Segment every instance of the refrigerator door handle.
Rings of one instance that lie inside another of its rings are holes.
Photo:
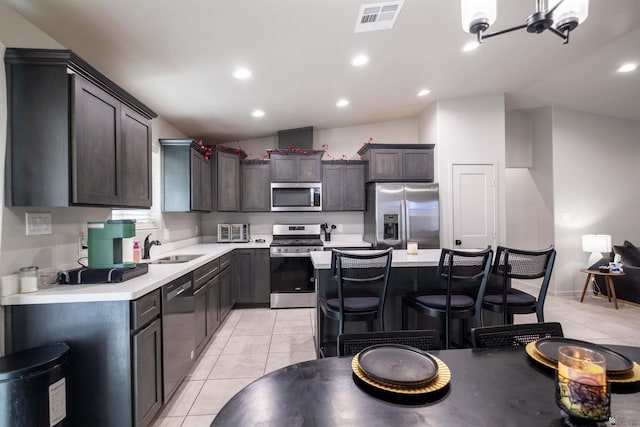
[[[402,212],[403,234],[403,238],[405,248],[408,241],[411,235],[410,227],[409,214],[408,204],[407,200],[402,199]]]

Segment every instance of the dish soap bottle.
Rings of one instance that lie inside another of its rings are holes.
[[[134,242],[133,251],[133,262],[137,264],[138,263],[140,263],[140,260],[141,256],[139,242],[137,241]]]

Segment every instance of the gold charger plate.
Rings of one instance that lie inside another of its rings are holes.
[[[640,365],[634,361],[633,364],[633,369],[627,373],[615,375],[607,375],[608,382],[619,383],[631,383],[640,381]],[[545,366],[555,370],[557,369],[557,364],[551,361],[538,352],[535,346],[535,342],[531,342],[526,345],[525,350],[530,357],[535,361]]]
[[[403,386],[385,383],[368,377],[361,369],[358,362],[358,355],[356,354],[352,359],[352,369],[355,375],[361,380],[367,384],[378,389],[393,393],[408,395],[418,395],[435,392],[442,389],[449,384],[451,377],[451,372],[447,365],[438,358],[432,355],[431,356],[436,362],[438,366],[438,373],[434,379],[424,385],[416,386]]]

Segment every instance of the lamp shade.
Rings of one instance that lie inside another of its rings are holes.
[[[582,235],[582,250],[586,252],[596,252],[598,253],[611,251],[611,235]]]
[[[495,22],[497,15],[497,11],[496,0],[461,0],[461,10],[462,26],[463,30],[469,33],[477,33],[477,24],[481,24],[485,30]]]
[[[563,0],[565,1],[556,8],[553,14],[553,18],[554,22],[553,27],[558,28],[570,23],[578,25],[585,21],[588,16],[588,0]],[[562,0],[549,0],[548,9],[550,10]]]

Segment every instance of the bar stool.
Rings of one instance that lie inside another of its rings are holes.
[[[446,286],[445,292],[433,293],[415,292],[404,295],[402,299],[402,328],[407,330],[408,316],[408,309],[410,308],[425,316],[436,317],[444,320],[444,346],[447,350],[450,346],[450,322],[454,319],[466,320],[473,317],[475,312],[476,301],[471,296],[452,290],[455,282],[480,282],[480,289],[485,286],[492,260],[493,252],[489,247],[481,251],[464,251],[449,249],[442,249],[441,255],[436,274],[436,278],[445,282]]]
[[[332,264],[331,271],[337,281],[337,295],[324,295],[319,298],[319,306],[325,317],[339,321],[338,334],[344,334],[345,322],[354,321],[369,321],[378,320],[378,330],[384,330],[384,306],[387,289],[393,248],[382,251],[370,251],[370,253],[351,253],[332,249]],[[319,339],[321,343],[324,338],[324,318],[319,321]],[[374,330],[371,326],[368,330]]]
[[[501,287],[497,289],[487,289],[486,283],[480,290],[476,306],[476,326],[483,326],[482,310],[484,309],[502,314],[504,325],[513,323],[513,314],[521,314],[536,313],[538,322],[544,322],[544,316],[543,309],[556,254],[553,245],[546,249],[537,251],[516,249],[498,246],[494,263],[490,275],[500,279]],[[531,280],[543,278],[537,298],[527,293],[511,287],[511,278],[522,280]]]

